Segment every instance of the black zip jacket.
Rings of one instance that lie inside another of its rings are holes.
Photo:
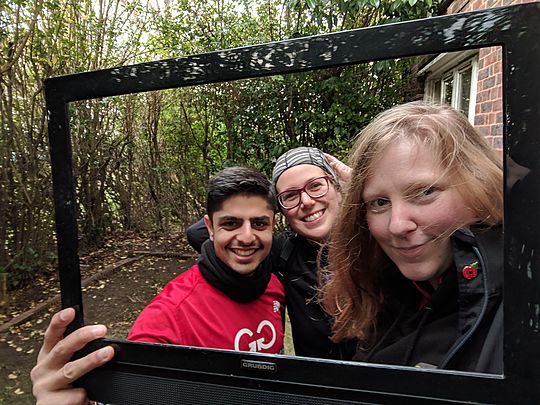
[[[388,297],[380,314],[374,346],[367,350],[358,349],[354,360],[380,363],[487,373],[503,373],[503,315],[502,311],[503,287],[503,243],[501,227],[488,228],[473,228],[456,231],[452,238],[454,264],[444,275],[441,284],[434,292],[428,282],[414,284],[403,276],[394,265],[382,272],[384,296]],[[423,305],[421,289],[432,294]]]

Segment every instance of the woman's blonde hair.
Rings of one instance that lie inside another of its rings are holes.
[[[405,140],[421,143],[429,148],[440,163],[451,184],[460,194],[466,206],[473,211],[478,223],[493,225],[502,223],[503,205],[503,186],[501,162],[496,152],[471,125],[464,115],[448,106],[428,104],[424,102],[413,102],[396,106],[380,114],[359,133],[351,151],[348,164],[354,171],[343,196],[341,208],[331,238],[329,249],[329,280],[322,288],[320,297],[323,307],[334,318],[333,337],[335,341],[356,336],[364,346],[369,346],[376,326],[376,317],[384,298],[378,282],[379,273],[389,260],[372,237],[368,229],[362,195],[366,179],[375,173],[369,173],[374,161],[390,144]]]

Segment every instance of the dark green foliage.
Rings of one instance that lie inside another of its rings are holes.
[[[82,246],[99,245],[114,232],[127,230],[142,231],[164,230],[189,224],[203,214],[207,178],[225,166],[246,164],[269,175],[278,156],[290,148],[302,145],[316,146],[341,158],[345,157],[355,134],[381,110],[411,98],[414,60],[397,60],[295,74],[73,103],[70,107],[80,240]],[[22,285],[37,269],[44,269],[54,258],[54,225],[42,84],[45,77],[236,47],[428,16],[436,5],[430,0],[290,0],[285,2],[252,0],[179,0],[161,3],[161,9],[141,0],[68,1],[60,0],[14,1],[0,1],[0,11],[5,18],[0,25],[0,221],[0,268],[9,273],[12,286]]]

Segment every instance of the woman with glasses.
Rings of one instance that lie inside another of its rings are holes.
[[[308,147],[300,147],[288,151],[279,157],[275,165],[272,176],[272,183],[275,188],[279,207],[290,229],[275,236],[272,252],[277,252],[280,258],[276,267],[285,288],[287,305],[296,355],[312,357],[339,359],[348,359],[352,356],[351,348],[355,346],[347,342],[337,345],[329,341],[331,321],[316,300],[316,292],[319,286],[318,258],[322,267],[326,266],[326,250],[320,248],[327,241],[339,211],[341,200],[341,192],[337,174],[319,149]]]
[[[295,354],[299,356],[338,359],[350,359],[354,351],[354,345],[347,341],[336,345],[329,339],[331,322],[316,300],[316,293],[319,287],[318,258],[325,264],[326,258],[325,250],[320,251],[327,240],[338,213],[341,200],[341,193],[337,174],[320,150],[312,147],[299,147],[288,151],[279,157],[275,165],[272,176],[272,183],[276,193],[279,207],[289,226],[288,230],[274,235],[271,256],[273,263],[273,271],[278,275],[284,286],[293,339]],[[200,221],[187,229],[188,242],[199,252],[203,241],[208,238],[204,224]]]

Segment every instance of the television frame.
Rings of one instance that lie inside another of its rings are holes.
[[[517,162],[533,173],[539,172],[540,160],[540,2],[424,19],[281,41],[190,56],[50,78],[44,82],[48,118],[59,269],[63,307],[75,307],[78,315],[68,330],[72,331],[84,325],[78,245],[77,223],[68,104],[73,101],[305,71],[366,62],[495,46],[502,47],[504,140],[503,154],[505,175],[504,266],[504,373],[499,375],[393,366],[143,343],[104,339],[91,343],[79,355],[108,344],[115,345],[115,359],[78,380],[78,385],[86,388],[90,398],[108,403],[151,404],[188,403],[273,404],[404,403],[540,403],[540,325],[540,255],[533,253],[539,242],[513,224],[518,219],[531,225],[531,229],[540,229],[540,204],[530,202],[540,200],[538,187],[531,191],[531,200],[525,201],[512,197],[509,177],[521,178],[522,174],[512,162]]]

